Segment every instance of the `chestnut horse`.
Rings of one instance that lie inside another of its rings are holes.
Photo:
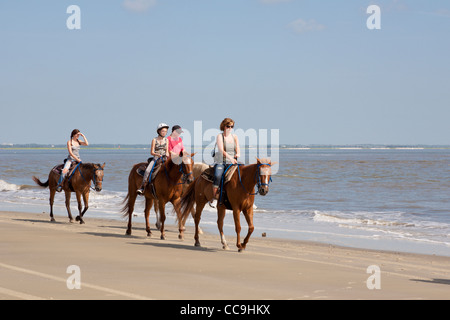
[[[208,165],[204,163],[195,163],[193,166],[193,172],[194,180],[198,178],[203,172],[204,171],[209,168],[209,165]],[[158,200],[154,199],[154,210],[156,214],[156,225],[157,229],[160,229],[158,204]],[[188,188],[190,184],[186,183],[185,183],[183,184],[182,185],[182,196],[186,193]],[[195,215],[195,210],[196,209],[192,208],[191,213],[191,214],[194,219]],[[186,215],[184,219],[182,221],[183,227],[188,217],[188,215]],[[198,233],[203,234],[202,230],[200,228]]]
[[[229,182],[224,185],[224,189],[228,197],[229,202],[233,210],[233,214],[237,239],[237,245],[239,252],[245,249],[251,235],[254,229],[253,220],[253,207],[255,195],[253,192],[256,184],[260,195],[266,195],[269,191],[269,185],[271,178],[271,163],[270,159],[258,159],[256,164],[244,166],[239,165],[239,168],[234,173]],[[182,198],[181,203],[182,218],[185,218],[196,204],[195,221],[195,246],[200,246],[199,237],[199,224],[203,208],[213,197],[212,183],[201,177],[192,184]],[[223,226],[226,209],[224,204],[217,204],[218,219],[217,222],[223,249],[229,250],[223,231]],[[240,233],[241,229],[240,220],[240,213],[242,210],[248,225],[248,232],[242,244],[240,241]]]
[[[164,223],[166,218],[165,213],[165,205],[169,202],[171,202],[177,214],[179,222],[179,239],[183,239],[184,227],[182,223],[180,208],[180,200],[182,192],[182,182],[179,181],[182,177],[188,184],[194,180],[193,175],[193,158],[194,154],[189,155],[180,151],[180,155],[172,153],[172,157],[163,163],[161,168],[154,180],[155,192],[158,203],[158,210],[160,214],[160,223],[161,239],[165,239]],[[145,163],[140,163],[133,166],[130,172],[128,182],[128,193],[123,202],[125,204],[122,210],[123,216],[128,218],[128,226],[126,231],[126,235],[131,235],[132,231],[132,216],[134,209],[136,199],[138,195],[137,192],[142,183],[143,177],[137,173],[137,169]],[[145,215],[147,236],[151,236],[151,231],[149,221],[150,210],[155,198],[149,186],[144,191],[145,201]]]
[[[78,204],[79,216],[76,217],[76,221],[80,221],[80,224],[84,224],[83,216],[89,208],[88,204],[91,181],[94,181],[94,187],[95,191],[100,192],[102,189],[102,185],[104,174],[105,162],[104,165],[88,163],[79,163],[71,176],[69,176],[63,181],[62,186],[65,193],[65,202],[70,222],[73,222],[70,206],[71,193],[75,191]],[[45,188],[49,186],[50,194],[50,212],[51,222],[55,221],[53,213],[53,209],[54,199],[60,175],[51,170],[47,182],[43,183],[36,177],[32,177],[33,181],[40,186]],[[84,208],[82,211],[81,196],[83,197]]]

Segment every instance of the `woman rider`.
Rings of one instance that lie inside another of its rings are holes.
[[[80,153],[79,155],[80,146],[88,146],[89,144],[87,138],[78,129],[74,129],[71,134],[70,140],[67,143],[67,147],[69,154],[66,160],[65,159],[65,164],[56,189],[57,193],[62,191],[62,183],[68,172],[71,166],[72,162],[81,163]],[[78,141],[81,136],[84,141]]]
[[[218,191],[219,185],[226,166],[230,164],[237,164],[237,160],[240,156],[240,148],[238,138],[236,135],[232,134],[235,122],[230,118],[225,118],[220,125],[220,129],[223,133],[218,134],[216,138],[216,143],[219,151],[215,153],[214,160],[214,177],[213,188],[214,198],[217,199],[219,198]]]
[[[149,181],[149,176],[156,162],[162,158],[168,156],[169,152],[169,146],[168,139],[165,137],[167,133],[169,126],[164,123],[160,123],[157,127],[158,136],[152,140],[151,149],[151,154],[153,158],[149,164],[146,169],[141,187],[137,191],[138,195],[143,195],[146,187]]]

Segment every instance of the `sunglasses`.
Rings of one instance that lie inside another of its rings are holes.
[[[234,128],[234,126],[232,125],[227,125],[226,128]]]

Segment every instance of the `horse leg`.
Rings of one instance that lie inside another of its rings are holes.
[[[79,195],[77,194],[78,203],[79,207],[80,215],[76,217],[76,221],[80,221],[80,224],[84,224],[85,223],[83,219],[83,217],[85,213],[88,209],[89,192],[87,192],[82,194],[83,199],[84,207],[83,211],[81,211],[81,199],[79,199]]]
[[[237,210],[233,210],[233,215],[235,226],[236,236],[237,234],[237,240],[236,244],[238,248],[238,250],[240,253],[243,249],[240,242],[240,233],[241,229],[240,220],[240,211]]]
[[[196,212],[194,217],[195,225],[195,233],[194,237],[195,241],[195,246],[200,247],[201,245],[199,239],[199,224],[201,219],[201,215],[204,207],[206,203],[198,203],[196,206]]]
[[[152,232],[151,232],[149,220],[150,211],[152,207],[153,203],[153,199],[151,198],[147,198],[146,196],[145,208],[144,212],[145,214],[146,226],[147,236],[150,237],[151,237]]]
[[[252,208],[248,210],[244,210],[243,212],[248,225],[248,233],[244,240],[244,241],[241,245],[242,249],[245,249],[250,237],[254,230],[253,219],[253,208]]]
[[[187,214],[185,218],[182,218],[180,200],[180,198],[179,198],[172,202],[175,211],[177,215],[178,225],[179,229],[179,233],[178,237],[180,240],[184,240],[185,223],[188,216]]]
[[[81,224],[83,223],[81,217],[82,207],[81,198],[81,194],[78,192],[76,192],[76,196],[78,207],[79,214],[76,218],[75,217],[76,221],[80,221],[80,225]]]
[[[135,202],[137,197],[137,195],[135,191],[133,192],[129,192],[128,205],[127,204],[128,214],[128,223],[126,233],[126,235],[131,235],[132,233],[132,215],[134,211]]]
[[[49,201],[50,205],[50,214],[51,222],[55,222],[55,221],[53,213],[53,209],[54,199],[56,193],[56,189],[50,188],[50,197]]]
[[[65,203],[68,214],[69,219],[72,224],[73,222],[73,218],[71,212],[70,206],[71,192],[69,191],[65,191]]]
[[[82,194],[84,206],[84,208],[81,214],[81,218],[85,216],[84,215],[87,211],[89,207],[88,202],[89,204],[89,195],[90,193],[88,192],[86,192]]]
[[[196,211],[194,207],[191,210],[191,215],[195,222]],[[198,229],[199,234],[202,235],[203,233],[202,229],[201,228],[200,226]],[[187,219],[187,216],[184,221],[184,225]]]
[[[166,219],[165,210],[165,205],[161,199],[159,199],[159,204],[160,220],[160,224],[161,224],[160,228],[161,234],[160,238],[161,240],[165,240],[166,239],[165,235],[164,224]]]
[[[156,199],[154,199],[153,203],[155,204],[153,205],[156,216],[156,221],[155,225],[157,230],[160,230],[160,218],[159,211],[158,206],[159,208],[158,200]]]
[[[218,218],[217,223],[220,235],[221,242],[224,250],[229,250],[228,244],[227,244],[223,230],[224,219],[226,211],[226,209],[220,206],[219,206],[217,210],[218,210]]]

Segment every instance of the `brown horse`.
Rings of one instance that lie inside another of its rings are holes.
[[[94,187],[95,191],[100,192],[102,189],[102,185],[104,174],[104,170],[105,164],[80,163],[74,171],[73,175],[65,179],[62,184],[63,189],[65,193],[65,202],[70,222],[73,222],[73,218],[71,213],[70,204],[71,193],[75,191],[78,204],[79,216],[76,217],[76,221],[80,221],[80,224],[84,224],[83,216],[89,208],[88,204],[91,181],[94,181]],[[32,178],[36,184],[44,188],[49,187],[50,191],[50,212],[51,222],[55,221],[53,213],[53,209],[54,199],[60,175],[51,170],[47,182],[43,183],[36,177]],[[83,197],[84,208],[82,211],[81,196]]]
[[[209,168],[209,165],[202,163],[195,163],[193,166],[193,172],[194,180],[198,178],[203,172],[205,170]],[[160,229],[158,204],[158,200],[154,198],[154,210],[156,214],[156,225],[157,229]],[[188,189],[190,184],[186,183],[185,183],[183,184],[182,185],[182,196],[186,193]],[[188,217],[188,215],[186,215],[182,221],[182,225],[184,226],[186,221]],[[195,210],[196,209],[192,208],[191,213],[191,214],[194,219],[195,215]],[[198,233],[203,234],[202,230],[200,228]]]
[[[193,175],[193,158],[194,154],[181,153],[178,155],[173,153],[171,158],[164,162],[160,170],[153,181],[156,197],[158,201],[158,210],[160,214],[160,223],[161,239],[165,239],[164,223],[166,218],[165,213],[165,205],[169,202],[173,203],[174,208],[177,213],[179,222],[179,239],[183,239],[184,227],[182,223],[180,208],[180,200],[182,192],[182,182],[179,181],[182,177],[188,184],[194,180]],[[133,166],[129,174],[128,193],[124,201],[125,205],[122,210],[123,216],[128,218],[128,225],[126,235],[131,235],[132,231],[132,216],[134,209],[136,199],[138,195],[137,192],[142,183],[143,177],[138,174],[137,169],[144,164],[140,163]],[[147,236],[151,236],[151,231],[149,221],[149,214],[155,198],[150,188],[146,188],[144,193],[145,199],[145,215]]]
[[[224,189],[228,197],[229,202],[233,210],[233,214],[237,239],[237,245],[239,252],[245,249],[251,235],[254,229],[253,220],[253,211],[254,197],[256,193],[252,192],[258,183],[258,191],[260,195],[266,195],[269,191],[269,185],[271,178],[271,163],[270,159],[257,159],[257,163],[245,166],[240,166],[234,173],[229,182],[224,185]],[[213,196],[212,183],[200,177],[189,188],[182,198],[181,202],[182,218],[189,214],[195,204],[196,205],[195,220],[195,246],[200,246],[198,229],[202,211],[207,202],[211,200]],[[226,209],[224,204],[218,204],[217,208],[218,216],[217,222],[222,244],[225,250],[229,250],[223,231],[223,225]],[[240,233],[241,229],[240,220],[240,213],[242,210],[248,225],[248,232],[242,244],[240,241]]]

